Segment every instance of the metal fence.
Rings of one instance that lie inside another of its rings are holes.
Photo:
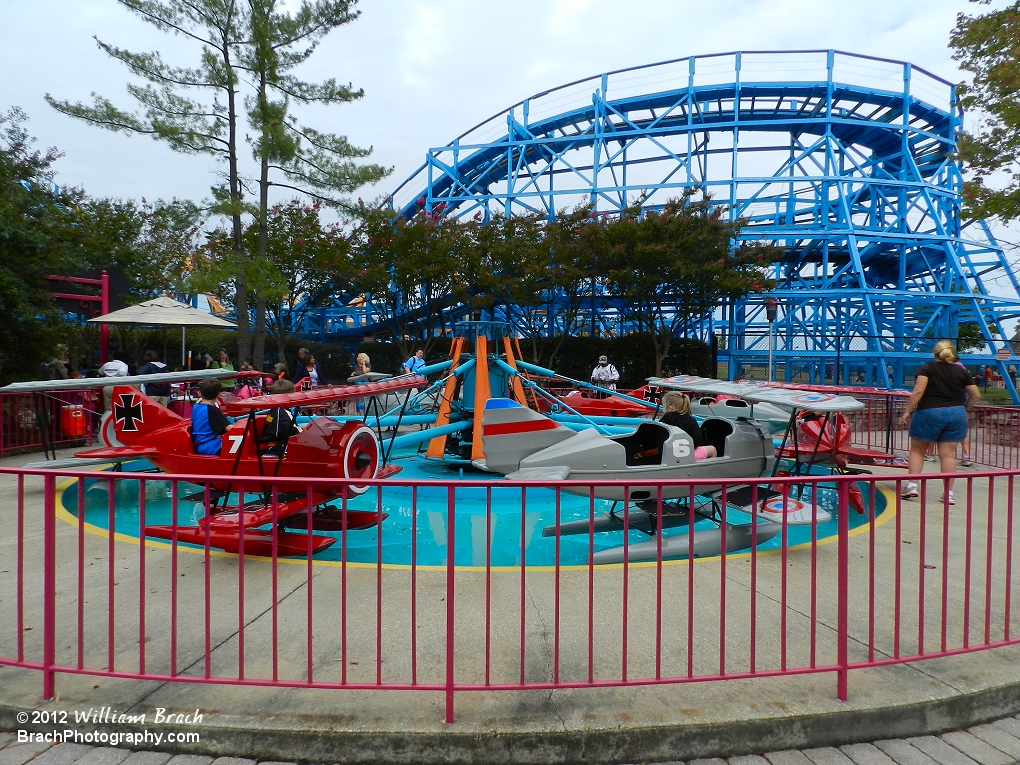
[[[888,387],[911,387],[917,369],[931,360],[933,347],[941,338],[916,335],[902,337],[886,336],[835,336],[777,335],[772,338],[764,333],[743,333],[736,336],[718,332],[714,338],[721,367],[719,375],[727,379],[773,380],[806,384],[858,385]],[[997,340],[992,348],[984,346],[963,352],[960,360],[973,375],[982,365],[991,367],[989,387],[1008,389],[1016,387],[1018,358],[1014,358],[1011,343]],[[975,341],[971,338],[951,339],[959,347],[967,348]],[[1009,353],[1008,358],[997,358],[997,352]]]
[[[44,394],[38,393],[0,393],[0,457],[13,453],[53,449],[78,444],[91,443],[96,417],[96,400],[94,390],[71,390]]]
[[[372,691],[428,690],[445,696],[445,719],[452,722],[457,694],[720,681],[811,673],[834,673],[836,696],[846,699],[851,670],[967,652],[1019,642],[1012,533],[1015,472],[957,473],[954,506],[941,499],[942,480],[928,475],[917,499],[900,501],[901,475],[767,478],[781,496],[828,496],[836,526],[827,545],[815,525],[794,545],[793,528],[784,517],[774,550],[733,552],[701,559],[663,560],[661,534],[650,563],[625,559],[618,565],[569,562],[566,537],[555,536],[552,562],[536,565],[527,512],[536,493],[545,492],[558,524],[567,500],[586,502],[592,527],[604,510],[591,485],[499,483],[497,503],[492,482],[375,481],[360,500],[386,509],[388,492],[403,491],[410,509],[368,533],[343,527],[333,533],[337,554],[330,565],[280,559],[277,530],[266,555],[226,555],[172,540],[159,545],[143,538],[156,502],[170,503],[174,529],[185,527],[194,486],[205,486],[204,478],[149,474],[2,470],[0,484],[15,499],[0,511],[12,535],[10,560],[0,573],[0,602],[9,616],[0,622],[0,663],[40,671],[43,697],[54,697],[61,673],[155,681]],[[737,482],[713,480],[723,540],[736,516]],[[710,488],[702,481],[629,484],[649,493],[664,520],[663,489],[679,484],[691,504]],[[385,560],[399,526],[412,542],[397,565]],[[509,563],[494,558],[492,539],[502,536],[519,540]],[[620,540],[643,520],[619,506]],[[267,491],[278,508],[271,478],[240,487],[250,496]],[[587,532],[573,538],[592,554],[600,534]],[[482,511],[467,515],[461,502],[472,491]],[[858,489],[866,512],[856,514],[852,497]],[[137,518],[122,512],[124,502],[137,506]],[[464,539],[486,541],[467,550]],[[693,532],[682,523],[671,533]]]
[[[1011,470],[1020,470],[1020,407],[992,406],[978,405],[970,413],[969,439],[958,453],[958,457],[968,456],[975,465]],[[907,427],[900,422],[908,398],[905,393],[884,395],[855,395],[866,405],[863,410],[847,415],[851,425],[853,445],[903,454],[909,450],[910,441]]]

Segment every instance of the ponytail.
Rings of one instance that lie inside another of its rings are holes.
[[[947,339],[939,342],[934,346],[933,355],[940,361],[948,363],[954,363],[958,361],[959,357],[957,352],[953,345]]]

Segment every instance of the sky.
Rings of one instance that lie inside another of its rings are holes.
[[[684,0],[517,0],[511,4],[477,0],[361,0],[361,19],[333,32],[299,72],[307,81],[333,77],[365,90],[364,99],[349,105],[305,112],[304,119],[317,128],[348,136],[355,145],[373,147],[373,160],[394,170],[378,187],[357,192],[367,199],[390,192],[422,164],[427,148],[444,145],[460,133],[529,95],[604,71],[688,56],[737,50],[832,48],[908,61],[952,82],[963,79],[946,45],[958,11],[981,12],[964,0]],[[0,111],[17,105],[29,114],[28,130],[41,147],[56,146],[66,154],[56,165],[58,183],[83,187],[92,197],[206,199],[221,170],[210,157],[181,155],[148,138],[109,132],[59,114],[44,101],[46,92],[60,99],[89,101],[94,91],[127,108],[133,105],[124,88],[128,71],[98,48],[93,37],[133,51],[159,50],[172,63],[192,64],[193,50],[182,39],[164,34],[139,20],[115,0],[0,0]]]
[[[740,50],[834,49],[906,61],[954,83],[964,79],[947,46],[958,12],[981,13],[986,9],[963,0],[644,0],[520,0],[502,4],[484,0],[360,0],[360,19],[332,32],[297,73],[310,82],[332,77],[365,90],[365,97],[351,104],[301,112],[302,121],[320,130],[346,135],[354,145],[373,148],[372,160],[393,170],[379,185],[356,192],[367,200],[385,197],[421,166],[430,147],[441,147],[466,130],[531,95],[607,71],[690,56]],[[89,102],[94,91],[129,109],[135,106],[125,90],[129,72],[99,49],[93,38],[137,52],[159,51],[170,64],[193,65],[195,49],[178,37],[164,34],[143,22],[115,0],[0,0],[0,112],[17,105],[29,115],[27,128],[39,147],[57,147],[66,155],[55,165],[59,185],[81,187],[94,198],[208,200],[224,169],[210,157],[182,155],[149,138],[106,131],[57,113],[43,98],[48,93],[59,99]],[[993,226],[1011,260],[1019,258],[1020,227]]]

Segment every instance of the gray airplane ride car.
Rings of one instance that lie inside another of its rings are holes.
[[[510,480],[576,480],[594,482],[594,495],[601,498],[623,500],[626,486],[629,500],[639,501],[658,496],[657,487],[626,485],[629,481],[701,478],[754,478],[771,473],[775,460],[771,433],[755,421],[708,418],[701,424],[705,442],[716,447],[719,457],[696,461],[692,439],[683,429],[653,421],[641,423],[633,432],[615,436],[604,435],[591,428],[577,432],[509,399],[489,399],[483,415],[483,446],[485,459],[475,463],[477,467],[504,474]],[[690,489],[684,486],[663,486],[663,499],[673,499],[689,495]],[[566,491],[588,495],[588,487],[565,487]],[[706,493],[719,488],[705,485],[698,490]]]
[[[716,458],[696,460],[690,436],[682,429],[652,421],[640,423],[633,431],[619,435],[603,435],[592,428],[577,432],[512,400],[498,397],[487,402],[482,421],[484,460],[475,461],[477,467],[501,473],[511,480],[559,481],[566,480],[586,482],[575,486],[563,486],[564,491],[605,499],[625,500],[622,512],[617,506],[595,517],[562,522],[542,530],[545,536],[629,530],[645,532],[653,539],[595,552],[592,563],[607,564],[663,558],[713,555],[749,548],[777,535],[783,526],[768,519],[769,502],[775,503],[776,492],[757,484],[757,479],[771,474],[775,465],[775,449],[770,431],[756,419],[708,417],[701,424],[704,440],[718,449]],[[692,377],[649,380],[658,387],[736,396],[755,402],[765,402],[790,412],[790,423],[795,423],[794,412],[803,409],[823,412],[854,411],[864,406],[852,397],[778,389]],[[726,506],[760,516],[751,524],[733,524],[717,512],[720,486],[707,482],[696,487],[697,500],[691,503],[691,485],[633,485],[638,481],[664,481],[713,478],[750,479],[745,487],[728,484]],[[812,503],[798,510],[797,523],[818,522],[825,512]],[[792,509],[793,499],[779,498],[780,514]],[[686,532],[668,536],[661,533],[664,528],[690,529]],[[712,523],[695,528],[702,520]]]

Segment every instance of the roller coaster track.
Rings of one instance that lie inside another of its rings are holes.
[[[1020,286],[984,221],[960,221],[962,173],[954,158],[956,135],[964,122],[952,84],[908,63],[823,49],[822,51],[740,52],[687,58],[601,74],[531,96],[474,127],[444,146],[428,150],[424,165],[393,192],[389,204],[406,217],[426,208],[461,217],[538,213],[550,217],[583,201],[611,215],[636,202],[653,209],[692,186],[704,188],[734,218],[744,220],[740,239],[773,241],[782,255],[770,267],[779,308],[775,329],[778,376],[824,382],[836,356],[844,378],[880,385],[903,385],[935,339],[956,336],[961,325],[974,322],[989,345],[972,363],[996,363],[1012,394],[1005,361],[996,361],[995,350],[1008,347],[1005,320],[1020,316]],[[726,335],[719,359],[728,362],[731,376],[764,363],[769,347],[763,296],[758,295],[688,322],[690,335]],[[592,298],[592,324],[627,331],[621,312]]]

